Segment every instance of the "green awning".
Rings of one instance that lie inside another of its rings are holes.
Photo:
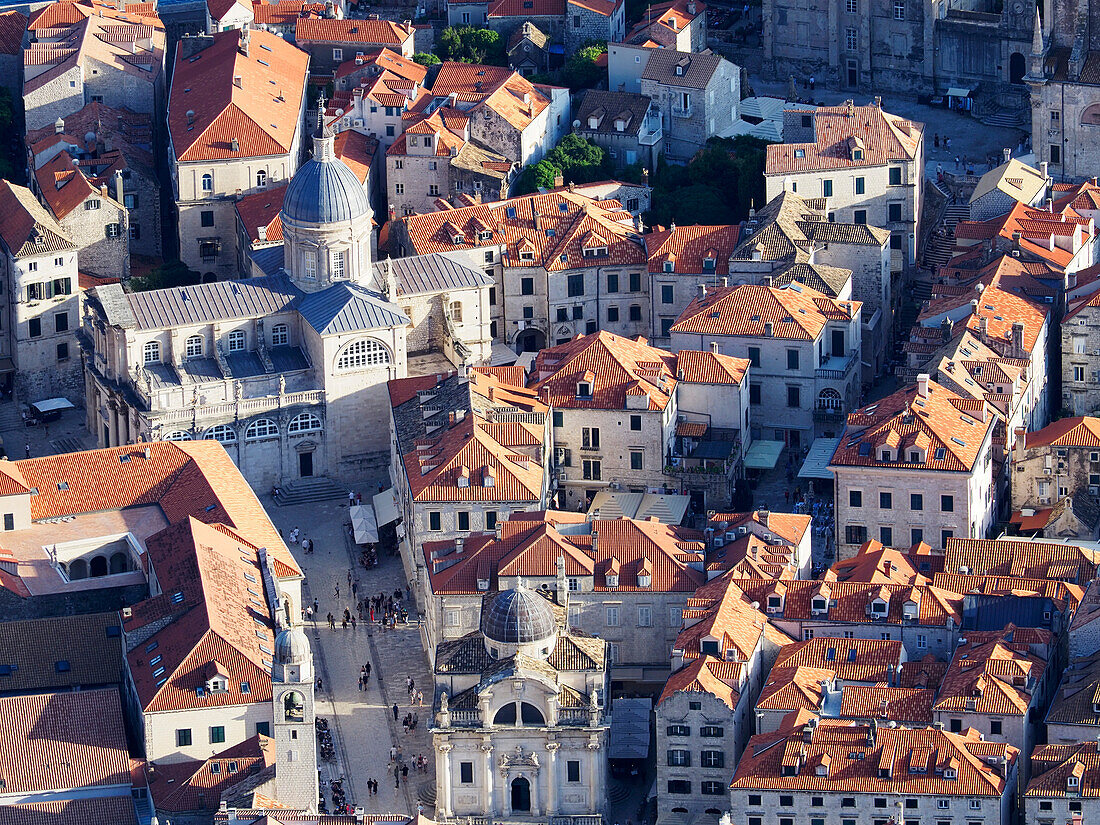
[[[744,461],[744,468],[749,469],[755,469],[766,470],[774,468],[785,445],[782,441],[757,440],[752,442]]]

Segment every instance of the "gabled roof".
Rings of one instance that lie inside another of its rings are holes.
[[[918,316],[917,323],[924,327],[939,327],[944,317],[954,317],[983,340],[1007,355],[1026,358],[1033,352],[1043,327],[1051,313],[1050,306],[1001,287],[999,274],[992,274],[987,285],[980,280],[973,291],[935,299],[927,303]],[[1012,328],[1015,323],[1023,323],[1023,341],[1025,353],[1011,353]],[[959,310],[965,311],[970,310],[960,319]],[[986,332],[981,333],[983,318]]]
[[[971,204],[993,191],[999,191],[1018,202],[1030,204],[1043,192],[1050,181],[1036,168],[1023,163],[1015,157],[982,175],[970,198]]]
[[[1077,213],[1071,206],[1065,205],[1053,212],[1031,207],[1022,203],[1018,203],[1005,215],[985,221],[960,221],[955,228],[956,239],[975,242],[996,238],[1011,241],[1015,232],[1020,232],[1020,250],[1062,270],[1069,266],[1080,247],[1092,236],[1096,229],[1093,220]]]
[[[740,695],[740,686],[743,663],[725,661],[709,655],[705,655],[695,659],[670,675],[658,700],[658,705],[677,693],[686,692],[709,693],[719,699],[731,710],[736,708]]]
[[[233,30],[215,33],[211,45],[187,58],[182,48],[178,50],[169,103],[169,127],[175,156],[179,162],[204,161],[282,155],[291,151],[295,135],[300,127],[298,120],[304,88],[309,56],[273,33],[261,30],[246,31]],[[238,150],[233,149],[232,140],[237,140]]]
[[[10,55],[19,55],[22,47],[23,38],[27,31],[28,17],[16,10],[8,10],[0,14],[0,53]]]
[[[281,183],[265,190],[245,196],[236,201],[235,207],[240,220],[251,243],[281,242],[283,238],[281,219],[280,215],[287,184]],[[258,228],[265,229],[265,236],[261,239]]]
[[[965,408],[962,398],[929,379],[926,394],[922,396],[918,385],[903,388],[873,404],[850,414],[844,434],[830,463],[837,466],[891,466],[909,470],[931,470],[969,472],[975,467],[981,448],[995,423],[993,416]],[[884,445],[890,448],[890,461],[881,461],[879,451]],[[914,451],[921,458],[911,461]]]
[[[585,92],[574,117],[581,122],[578,132],[597,132],[605,134],[620,134],[637,135],[645,124],[645,117],[652,104],[651,99],[643,95],[623,92],[592,89]],[[590,123],[592,117],[598,121],[594,129]],[[617,128],[617,121],[623,123],[623,130]]]
[[[955,650],[940,687],[934,707],[936,711],[1024,716],[1033,702],[1041,699],[1037,691],[1047,665],[1046,661],[1031,653],[1028,639],[1015,640],[1015,627],[1011,626],[1000,632],[968,632],[964,641]]]
[[[685,662],[704,655],[702,645],[705,640],[717,641],[718,656],[728,661],[746,662],[751,659],[762,638],[779,647],[794,642],[789,636],[767,621],[767,617],[753,604],[760,599],[751,598],[741,586],[743,582],[727,572],[701,585],[689,599],[683,612],[684,625],[677,636],[674,648],[682,653]]]
[[[296,24],[295,31],[295,41],[300,43],[323,42],[366,44],[382,47],[400,47],[409,39],[413,37],[413,28],[393,21],[376,19],[351,19],[300,17]]]
[[[633,26],[623,41],[635,45],[641,45],[647,41],[654,41],[666,49],[675,45],[677,34],[705,15],[707,6],[701,2],[690,0],[668,0],[647,7],[645,17]]]
[[[1100,418],[1083,416],[1058,419],[1039,430],[1026,433],[1023,445],[1025,449],[1050,446],[1071,447],[1100,448]]]
[[[730,787],[735,790],[762,789],[976,797],[1002,797],[1009,784],[987,760],[1005,759],[1011,765],[1019,756],[1018,749],[1010,745],[982,741],[977,731],[956,734],[933,728],[916,729],[880,727],[814,718],[805,727],[801,718],[772,733],[755,735],[749,740]],[[911,771],[914,755],[923,756],[922,771]],[[944,766],[955,768],[958,778],[945,778]],[[827,767],[823,774],[816,769],[827,755]]]
[[[682,350],[677,353],[675,363],[676,375],[678,382],[710,384],[727,384],[742,385],[750,365],[750,360],[720,354],[709,351]]]
[[[672,273],[682,274],[723,276],[730,274],[729,262],[740,236],[741,225],[719,225],[715,226],[691,225],[674,227],[670,229],[657,228],[652,232],[643,236],[648,262],[648,270],[652,273],[664,273],[668,271],[667,264],[672,263]],[[708,260],[713,262],[708,268],[703,265]]]
[[[742,284],[732,287],[721,288],[692,300],[671,328],[671,332],[758,337],[764,337],[769,324],[772,338],[795,340],[816,340],[829,321],[849,321],[857,316],[863,304],[857,301],[839,301],[797,283],[781,288],[750,284]]]
[[[648,59],[642,75],[642,80],[650,80],[666,86],[706,89],[724,60],[720,55],[709,53],[699,53],[683,52],[668,48],[648,49]]]
[[[669,402],[675,389],[674,356],[664,350],[649,346],[645,339],[632,339],[601,331],[540,351],[533,365],[530,387],[539,393],[540,399],[556,408],[618,410],[635,409],[628,405],[628,396],[643,396],[648,399],[639,410],[663,410]],[[589,396],[578,397],[579,382],[587,382],[590,386]]]
[[[266,736],[259,734],[203,760],[190,760],[158,765],[148,788],[157,810],[177,812],[213,811],[218,809],[223,793],[236,785],[265,772],[271,773],[276,765],[275,741]],[[276,812],[274,822],[296,820],[284,819]]]
[[[920,574],[914,564],[913,560],[906,554],[898,550],[884,546],[878,541],[871,539],[862,545],[855,556],[835,562],[826,574],[826,578],[831,580],[889,584],[926,584],[930,582],[930,577]]]
[[[58,220],[62,220],[87,200],[93,197],[113,202],[109,194],[101,193],[75,165],[73,159],[67,151],[62,151],[35,172],[39,191],[53,214]],[[119,209],[123,208],[116,203]]]
[[[338,282],[322,291],[308,294],[300,300],[298,308],[304,320],[308,323],[321,335],[337,334],[383,328],[404,326],[410,320],[397,307],[382,295],[350,282]]]
[[[904,655],[902,643],[898,641],[867,639],[840,639],[828,637],[819,637],[812,639],[793,643],[781,649],[773,667],[779,669],[786,668],[807,667],[830,670],[838,680],[848,682],[892,683]]]
[[[115,687],[86,691],[49,693],[4,697],[0,698],[0,710],[5,722],[0,728],[0,746],[4,754],[3,778],[5,794],[30,795],[52,791],[94,793],[93,788],[130,785],[130,764],[119,694]]]
[[[1032,756],[1032,776],[1024,793],[1025,797],[1054,798],[1072,797],[1076,799],[1100,797],[1100,745],[1093,741],[1065,744],[1049,744],[1036,746]],[[1078,779],[1077,785],[1071,789],[1067,781],[1071,775]]]
[[[843,688],[839,714],[840,718],[859,719],[871,718],[902,723],[930,725],[933,721],[933,702],[937,692],[930,688],[891,687],[878,685],[848,685]]]
[[[72,250],[76,248],[59,224],[34,197],[29,189],[0,179],[0,238],[10,254],[16,258]]]
[[[952,537],[947,540],[944,573],[964,573],[973,576],[1000,576],[1039,579],[1061,579],[1083,585],[1094,579],[1100,560],[1100,553],[1071,543],[1044,541],[1014,540],[1010,538],[990,539],[973,539],[962,537]]]
[[[811,112],[815,137],[814,142],[771,144],[767,147],[766,175],[823,170],[880,166],[892,161],[908,161],[916,158],[924,126],[889,113],[874,105],[853,106],[850,102],[846,105],[818,107]],[[854,160],[850,142],[853,137],[859,140],[863,155],[862,160]]]

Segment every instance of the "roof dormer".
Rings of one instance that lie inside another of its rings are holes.
[[[608,563],[605,575],[606,586],[609,588],[617,588],[619,585],[620,561],[613,555]]]
[[[853,161],[860,161],[864,160],[865,154],[865,144],[863,140],[857,136],[853,136],[848,139],[847,143],[850,159]]]
[[[827,584],[822,584],[813,593],[811,597],[811,613],[814,615],[827,615],[829,608],[831,594],[831,590]]]
[[[579,378],[576,385],[576,397],[579,399],[591,399],[593,394],[593,385],[595,374],[590,370],[586,370]]]
[[[872,618],[885,618],[889,611],[890,592],[884,587],[878,590],[872,597],[868,606],[868,611]]]
[[[640,588],[649,588],[652,583],[652,565],[649,559],[645,558],[638,569],[637,578],[637,586]]]
[[[768,614],[781,614],[784,608],[786,585],[781,582],[778,582],[766,592],[765,599],[765,609]]]
[[[470,471],[468,467],[464,466],[459,466],[456,478],[456,486],[460,488],[468,488],[470,485]]]
[[[216,661],[211,661],[206,668],[205,691],[210,694],[223,693],[228,690],[229,682],[229,674],[228,669]]]

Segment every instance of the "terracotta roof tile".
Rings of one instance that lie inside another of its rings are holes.
[[[954,536],[946,543],[945,573],[962,573],[964,569],[970,576],[1004,576],[1039,579],[1064,577],[1050,575],[1052,567],[1067,572],[1066,580],[1083,585],[1094,579],[1100,560],[1100,553],[1077,545],[1055,542],[1002,539],[972,539]]]
[[[671,332],[764,337],[770,323],[771,337],[792,340],[815,340],[830,320],[849,320],[859,314],[862,304],[857,301],[837,301],[812,289],[796,284],[781,288],[748,284],[718,289],[692,301],[671,328]]]
[[[840,714],[841,718],[860,719],[875,718],[917,725],[932,724],[934,717],[932,705],[937,692],[930,688],[914,688],[859,685],[848,685],[843,688]]]
[[[1046,668],[1047,662],[1031,653],[1026,639],[1016,640],[1013,625],[1000,632],[968,632],[965,641],[956,648],[941,684],[934,707],[936,711],[1024,716],[1033,702],[1041,699],[1036,693]]]
[[[767,146],[766,175],[819,170],[880,166],[892,160],[912,160],[916,158],[924,126],[882,111],[878,106],[841,106],[817,107],[812,113],[816,140],[811,143],[794,143],[772,144]],[[850,141],[854,138],[860,140],[863,156],[861,160],[853,160]]]
[[[940,796],[1001,797],[1009,787],[1006,780],[986,760],[1003,756],[1011,763],[1018,759],[1019,751],[1010,745],[982,742],[975,730],[960,735],[932,728],[915,729],[879,727],[874,732],[866,725],[822,719],[809,727],[809,742],[804,741],[804,727],[799,723],[769,734],[757,734],[749,740],[731,784],[731,789],[770,789]],[[936,757],[936,764],[926,764],[921,772],[910,771],[910,761],[914,752]],[[798,754],[793,775],[780,768],[789,748]],[[943,766],[949,764],[957,770],[957,778],[945,779]],[[822,775],[815,769],[825,755],[829,757],[827,771]]]
[[[1100,745],[1096,742],[1081,742],[1069,744],[1049,744],[1035,746],[1032,757],[1032,776],[1024,793],[1025,797],[1054,798],[1100,798]],[[1071,792],[1067,781],[1070,776],[1077,777],[1077,785]]]
[[[19,55],[22,47],[22,40],[27,31],[28,17],[17,11],[11,10],[0,13],[0,53],[11,55]]]
[[[666,351],[648,345],[644,339],[637,340],[601,331],[541,351],[536,357],[532,370],[531,388],[538,392],[540,400],[560,409],[590,409],[623,410],[628,408],[627,397],[633,395],[648,396],[648,403],[642,409],[663,411],[671,399],[676,383],[675,373],[671,370],[677,359]],[[578,397],[578,383],[586,380],[590,387],[589,396]]]
[[[865,639],[839,639],[827,637],[821,637],[789,645],[781,649],[774,665],[775,668],[808,667],[831,670],[837,679],[847,682],[891,683],[904,655],[901,641],[892,641]]]
[[[275,740],[262,735],[257,735],[203,760],[191,760],[167,764],[158,764],[154,779],[150,782],[149,789],[156,809],[175,812],[210,811],[218,809],[223,791],[251,777],[256,777],[266,771],[270,774],[275,762]]]
[[[203,161],[281,155],[290,151],[296,133],[300,126],[298,121],[309,56],[269,31],[255,30],[249,32],[248,56],[240,46],[243,32],[233,30],[215,33],[213,44],[188,59],[178,50],[169,104],[169,128],[178,162]],[[232,150],[232,140],[238,141],[238,150]],[[237,77],[242,79],[239,87],[234,83]]]
[[[1025,436],[1024,449],[1045,446],[1063,446],[1100,448],[1100,418],[1078,416],[1057,420],[1038,431],[1028,432]]]
[[[17,804],[0,804],[0,825],[39,825],[43,822],[70,822],[82,825],[138,825],[133,799],[128,795],[123,796],[82,798],[75,799]]]
[[[0,179],[0,239],[15,258],[69,250],[76,248],[60,225],[33,196],[29,189]]]
[[[251,242],[273,242],[282,241],[281,211],[286,190],[287,184],[281,183],[265,190],[245,196],[237,201],[235,207],[242,224]],[[261,239],[258,229],[265,229],[265,236]]]
[[[886,547],[876,540],[869,540],[862,545],[854,557],[834,563],[825,578],[841,581],[853,581],[870,583],[929,584],[932,571],[930,563],[924,574],[918,571],[919,562],[898,550]]]
[[[660,704],[678,692],[695,692],[710,693],[718,698],[732,710],[736,708],[739,698],[743,667],[742,663],[725,661],[706,655],[697,658],[673,673],[666,682],[657,704]]]
[[[413,30],[393,21],[381,20],[318,18],[307,17],[297,20],[295,31],[295,41],[300,43],[325,42],[366,44],[382,47],[400,47],[413,36]]]
[[[647,252],[648,268],[651,273],[668,272],[668,264],[672,264],[672,273],[728,275],[730,257],[737,246],[740,235],[740,225],[699,226],[693,225],[664,229],[659,228],[643,237]],[[712,261],[709,267],[704,265],[704,261]]]

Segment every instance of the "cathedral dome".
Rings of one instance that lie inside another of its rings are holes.
[[[495,596],[483,613],[481,631],[487,639],[505,644],[527,644],[548,639],[555,635],[555,621],[552,609],[546,599],[521,586],[514,589],[504,591]]]
[[[354,172],[335,155],[333,135],[326,133],[314,137],[314,156],[297,170],[284,195],[283,214],[292,221],[309,224],[321,224],[353,220],[373,214],[362,184]]]
[[[294,627],[277,633],[275,640],[273,662],[280,665],[301,665],[311,662],[311,647],[307,637],[300,627]]]

